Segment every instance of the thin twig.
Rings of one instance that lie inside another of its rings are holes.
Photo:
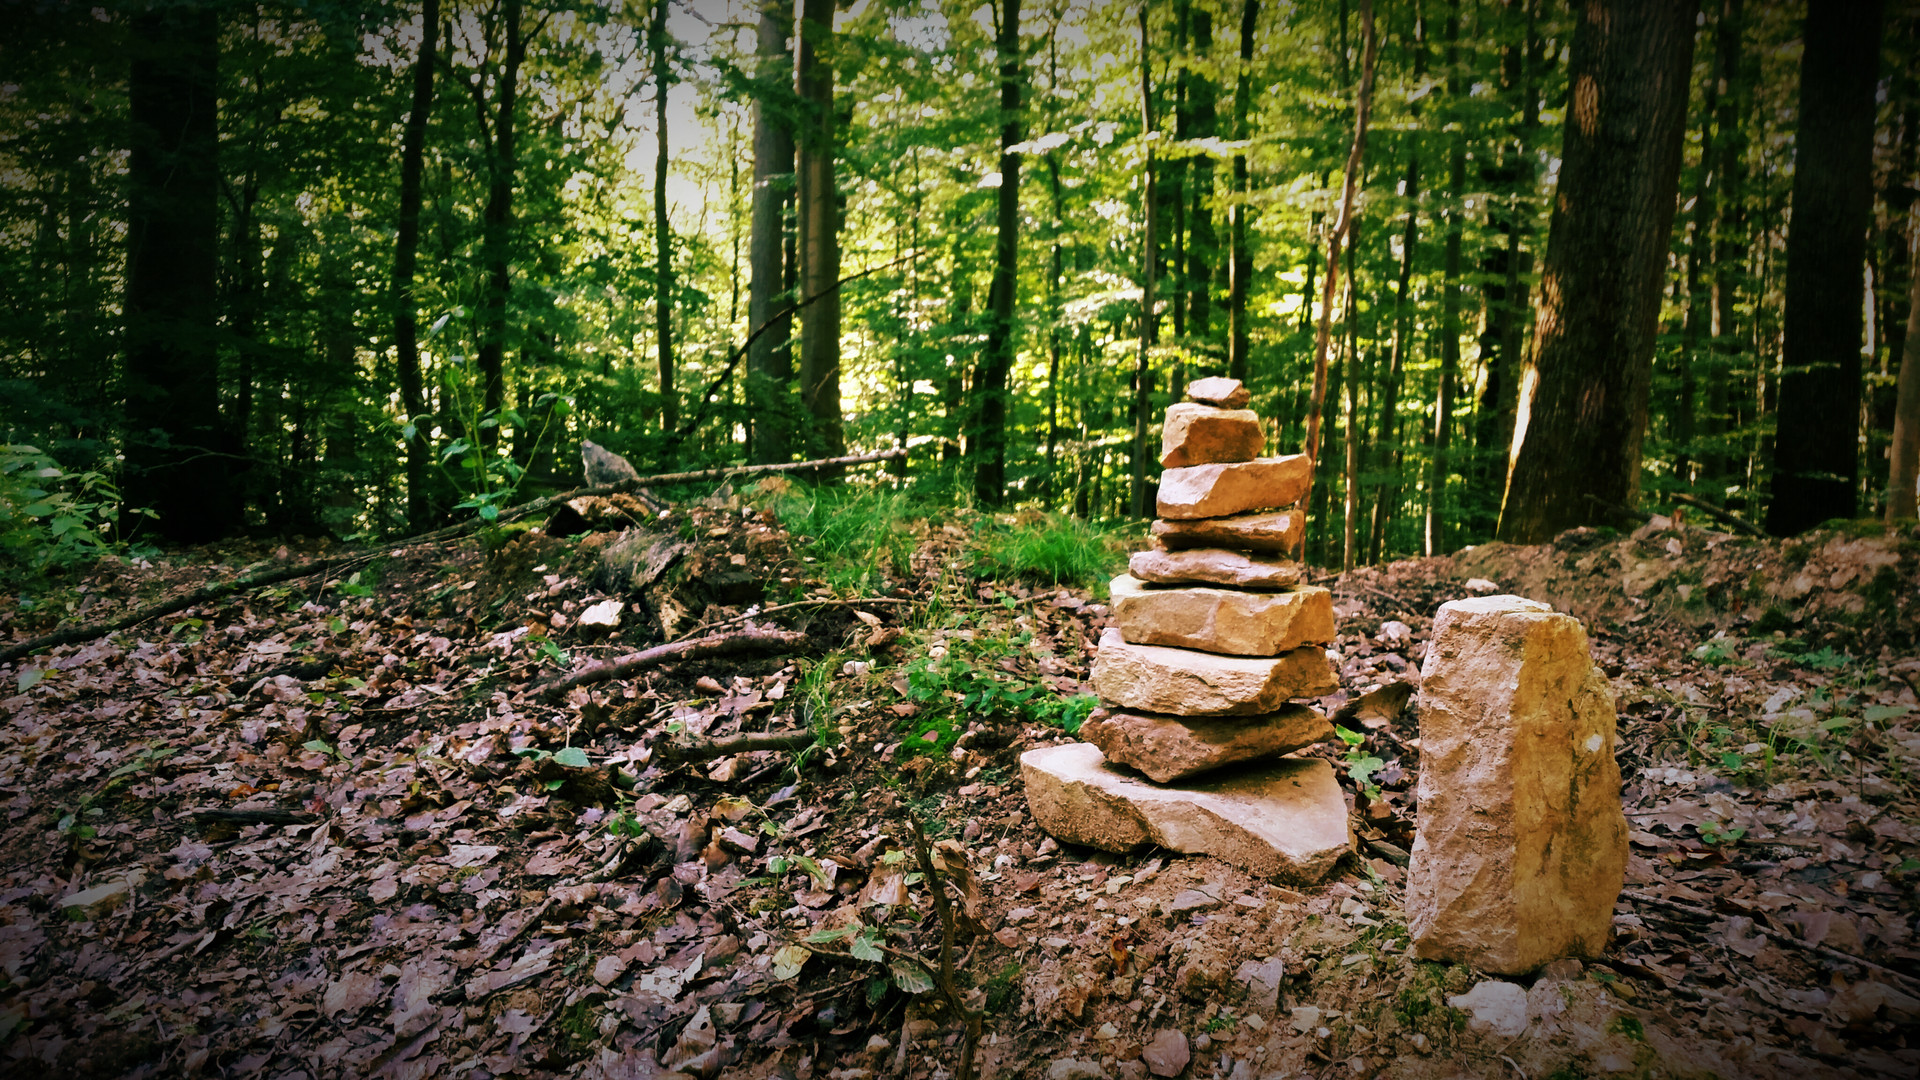
[[[908,598],[873,598],[839,599],[822,598],[791,602],[735,615],[709,623],[704,623],[690,631],[679,640],[683,640],[716,628],[770,615],[779,612],[806,607],[831,606],[891,605],[912,604],[915,600]]]
[[[1819,944],[1812,943],[1772,929],[1754,920],[1752,927],[1755,932],[1772,940],[1821,955],[1838,962],[1856,964],[1904,982],[1910,987],[1920,990],[1920,979],[1853,954]],[[1629,901],[1663,908],[1710,920],[1719,920],[1722,915],[1709,909],[1623,890],[1621,896]]]
[[[749,630],[664,644],[609,661],[600,661],[534,688],[534,696],[552,698],[578,687],[613,680],[666,662],[756,651],[786,651],[799,648],[807,642],[808,636],[803,633],[779,630]]]
[[[1721,508],[1689,495],[1675,492],[1667,494],[1673,501],[1699,509],[1715,519],[1727,524],[1745,534],[1756,537],[1766,537],[1764,531],[1733,512]]]
[[[966,1006],[955,982],[953,961],[955,924],[944,881],[936,869],[924,831],[917,818],[910,818],[916,853],[922,874],[929,886],[941,928],[939,986],[950,1006],[965,1024],[965,1037],[960,1061],[955,1071],[955,1080],[972,1080],[974,1059],[983,1024],[984,1014]]]

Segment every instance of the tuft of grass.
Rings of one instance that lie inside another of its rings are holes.
[[[995,519],[975,534],[973,571],[977,577],[1005,579],[1016,578],[1052,585],[1102,586],[1125,560],[1126,547],[1120,537],[1122,529],[1137,531],[1136,522],[1122,526],[1089,522],[1048,510]]]
[[[817,561],[812,569],[834,589],[862,591],[884,587],[887,578],[904,576],[910,571],[920,523],[931,516],[931,509],[910,492],[877,485],[850,483],[815,486],[798,483],[775,485],[766,495],[773,513],[790,534],[800,539],[803,553]]]

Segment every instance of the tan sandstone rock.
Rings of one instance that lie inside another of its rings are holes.
[[[1228,409],[1240,409],[1250,401],[1250,394],[1240,380],[1219,376],[1213,376],[1190,381],[1185,388],[1185,395],[1189,401]]]
[[[1184,549],[1200,547],[1214,547],[1273,552],[1289,552],[1298,549],[1302,537],[1304,515],[1295,511],[1276,512],[1187,521],[1175,520],[1155,520],[1151,527],[1151,534],[1169,549]]]
[[[1231,516],[1258,509],[1283,508],[1295,503],[1307,492],[1311,471],[1306,455],[1288,455],[1235,463],[1206,464],[1163,470],[1156,508],[1161,519],[1186,520]]]
[[[1128,644],[1117,629],[1108,628],[1103,634],[1091,668],[1093,688],[1103,701],[1127,710],[1179,716],[1247,716],[1274,713],[1290,699],[1325,695],[1338,686],[1324,649],[1308,645],[1274,657],[1233,657],[1185,649]]]
[[[1243,588],[1275,590],[1292,588],[1300,582],[1302,568],[1294,561],[1251,557],[1242,552],[1216,548],[1197,548],[1179,551],[1153,549],[1132,553],[1128,567],[1132,575],[1144,581],[1160,584],[1208,583]]]
[[[1419,957],[1463,963],[1490,973],[1523,974],[1561,956],[1598,957],[1606,946],[1627,857],[1627,828],[1620,801],[1620,775],[1615,759],[1616,718],[1608,682],[1590,661],[1586,636],[1578,620],[1516,595],[1455,600],[1439,608],[1423,667],[1418,701],[1422,742],[1417,825],[1405,898],[1409,925]]]
[[[1167,408],[1163,425],[1161,465],[1168,468],[1214,463],[1246,462],[1254,460],[1264,447],[1265,437],[1256,414],[1249,410],[1228,410],[1200,404],[1181,402]]]
[[[1256,592],[1210,587],[1151,586],[1127,574],[1111,579],[1110,592],[1115,622],[1125,640],[1133,644],[1170,646],[1243,656],[1271,657],[1303,645],[1327,643],[1335,636],[1333,607],[1329,590],[1311,586],[1285,592]]]
[[[1311,884],[1322,878],[1353,845],[1345,804],[1330,764],[1324,760],[1288,758],[1213,774],[1177,789],[1163,788],[1106,764],[1097,748],[1087,742],[1028,750],[1020,760],[1029,806],[1039,826],[1061,840],[1119,853],[1150,844],[1181,852],[1212,855],[1257,875],[1296,884]]]
[[[1221,718],[1189,718],[1150,715],[1109,709],[1096,709],[1080,728],[1080,737],[1098,747],[1108,762],[1131,767],[1158,783],[1168,783],[1232,764],[1274,758],[1299,748],[1335,738],[1332,726],[1315,708],[1289,704],[1274,713],[1261,716]]]

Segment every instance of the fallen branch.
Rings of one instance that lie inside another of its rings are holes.
[[[1736,514],[1684,493],[1669,493],[1669,497],[1676,502],[1699,509],[1715,519],[1731,526],[1744,534],[1759,537],[1766,537],[1764,531]]]
[[[664,644],[612,660],[598,662],[534,688],[534,696],[553,698],[575,688],[621,678],[640,670],[677,660],[694,659],[759,651],[788,651],[802,646],[809,638],[805,633],[776,630],[748,630]]]
[[[0,649],[0,663],[6,663],[41,650],[75,642],[92,640],[148,621],[256,588],[342,569],[368,561],[372,554],[280,567],[241,578],[206,586],[175,598],[148,605],[115,619],[65,628]]]
[[[916,600],[905,598],[882,598],[839,599],[827,598],[797,601],[739,614],[702,625],[689,633],[688,637],[716,628],[789,610],[807,607],[836,606],[858,607],[864,605],[889,605],[912,604]]]
[[[975,1054],[982,1031],[984,1013],[967,1007],[957,986],[953,961],[955,922],[943,878],[936,870],[924,831],[918,819],[910,818],[916,853],[921,872],[930,889],[942,932],[938,986],[949,1005],[966,1026],[960,1061],[955,1070],[955,1080],[972,1080]]]
[[[231,809],[217,808],[191,811],[191,816],[197,821],[203,823],[228,823],[238,825],[268,824],[273,825],[297,825],[310,824],[318,820],[318,816],[308,813],[278,809]]]
[[[717,739],[698,739],[677,735],[656,747],[655,753],[663,761],[689,763],[706,761],[734,754],[771,750],[798,750],[813,744],[818,736],[813,730],[798,730],[743,733],[729,738]]]
[[[1850,953],[1819,944],[1812,943],[1772,929],[1755,920],[1751,926],[1755,932],[1771,940],[1820,955],[1839,962],[1859,965],[1905,983],[1911,989],[1920,989],[1920,979]],[[1718,920],[1724,917],[1721,913],[1705,908],[1623,890],[1620,897],[1636,903],[1664,908],[1709,920]]]

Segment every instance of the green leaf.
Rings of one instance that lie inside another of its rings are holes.
[[[334,753],[334,748],[329,744],[322,740],[315,739],[308,741],[303,744],[303,749],[313,752],[322,754],[331,755]]]
[[[1360,746],[1365,740],[1365,734],[1335,725],[1334,730],[1341,740],[1349,746]]]
[[[871,929],[857,937],[850,943],[849,952],[854,959],[871,962],[881,962],[885,955],[879,946],[884,937],[879,931]]]
[[[490,522],[498,519],[500,512],[498,507],[491,504],[480,507],[478,512],[480,517],[485,520]]]
[[[921,994],[931,991],[934,986],[933,978],[926,968],[916,962],[903,959],[895,959],[889,967],[897,985],[904,991],[911,994]]]
[[[54,513],[57,508],[55,503],[47,500],[33,503],[21,508],[21,514],[32,517],[44,517]]]
[[[1895,705],[1873,705],[1865,707],[1862,711],[1862,719],[1870,723],[1881,723],[1904,716],[1911,712],[1913,707],[1905,703]]]
[[[584,749],[574,746],[567,746],[554,754],[552,759],[555,763],[566,767],[577,768],[586,768],[591,766],[590,759]]]
[[[833,929],[816,931],[804,939],[807,943],[818,944],[828,943],[844,939],[854,934],[862,928],[859,924],[855,923]]]
[[[40,682],[46,674],[46,670],[35,668],[28,668],[21,670],[17,678],[17,690],[22,693]]]

